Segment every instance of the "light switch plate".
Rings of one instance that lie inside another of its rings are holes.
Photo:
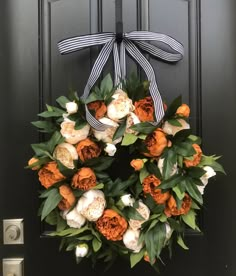
[[[2,260],[3,276],[13,275],[16,276],[23,276],[24,274],[23,269],[24,259],[22,258],[10,258],[8,259],[4,259]]]

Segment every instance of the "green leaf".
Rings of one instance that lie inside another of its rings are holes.
[[[119,138],[123,136],[125,132],[126,128],[126,124],[127,118],[125,118],[121,123],[117,129],[116,130],[113,136],[112,140],[114,141]]]
[[[104,188],[104,184],[102,183],[100,183],[98,184],[91,189],[96,190],[103,189]]]
[[[193,198],[199,203],[202,205],[203,203],[203,199],[201,194],[197,187],[196,183],[198,182],[195,183],[193,179],[188,177],[185,177],[184,182],[185,180],[185,186],[186,190],[192,198]]]
[[[182,175],[175,175],[170,178],[163,181],[162,181],[160,185],[158,185],[158,189],[167,189],[172,188],[179,184],[182,181],[183,177]]]
[[[99,172],[100,172],[107,169],[111,166],[115,159],[113,157],[105,156],[100,156],[102,157],[93,158],[88,160],[84,163],[84,167],[85,166],[91,167],[94,171]]]
[[[168,119],[167,122],[172,125],[174,126],[181,127],[182,127],[182,124],[176,119]]]
[[[144,248],[142,249],[137,253],[131,253],[130,256],[130,263],[132,269],[136,264],[142,260],[144,255],[145,250]]]
[[[186,170],[186,171],[189,176],[193,178],[199,178],[203,176],[206,172],[203,168],[197,167],[191,167]]]
[[[57,223],[57,215],[58,217],[57,212],[58,211],[54,210],[50,213],[49,213],[45,219],[46,223],[48,223],[50,225],[56,225]]]
[[[153,126],[151,123],[147,122],[142,122],[138,124],[136,124],[130,127],[130,129],[131,129],[138,132],[145,134],[149,134],[153,132],[156,128],[157,130],[157,126]]]
[[[48,151],[52,154],[56,146],[57,145],[62,143],[63,141],[64,143],[65,138],[63,137],[62,136],[60,132],[58,131],[54,132],[54,133],[48,142],[47,141],[48,147]]]
[[[126,218],[131,219],[143,221],[144,219],[144,217],[133,207],[125,207],[123,210],[123,212]]]
[[[63,230],[59,232],[53,232],[47,235],[54,236],[62,236],[60,237],[66,236],[70,236],[70,237],[78,235],[83,232],[88,230],[89,229],[88,226],[85,226],[79,229],[75,228],[68,228]]]
[[[47,121],[33,121],[35,122],[31,122],[31,124],[40,129],[40,132],[51,133],[55,131],[56,130],[56,126],[51,122]]]
[[[188,137],[189,141],[190,139],[192,143],[200,145],[201,143],[202,142],[200,137],[193,135],[189,135]]]
[[[96,238],[95,237],[92,241],[92,245],[94,252],[95,252],[99,251],[102,245],[102,242],[100,241]]]
[[[102,93],[104,96],[108,93],[113,89],[113,82],[111,76],[111,74],[107,74],[103,79],[101,82],[100,89]]]
[[[163,179],[167,179],[170,178],[173,173],[174,166],[176,166],[177,160],[177,155],[174,150],[170,149],[166,149],[163,155],[164,160],[163,163],[163,169],[162,176],[163,174]]]
[[[146,165],[140,170],[139,177],[141,183],[142,183],[144,179],[145,178],[150,175],[149,171],[147,170]]]
[[[128,146],[135,143],[137,140],[138,138],[139,137],[134,134],[129,133],[125,133],[121,144],[123,146]]]
[[[177,239],[177,242],[183,249],[188,250],[189,249],[185,244],[181,236],[179,235]]]
[[[188,213],[184,215],[181,216],[184,222],[193,229],[195,230],[196,228],[196,214],[194,210],[190,209]]]
[[[188,139],[191,143],[191,144],[194,142],[190,139],[189,138],[191,135],[192,130],[190,129],[184,129],[179,131],[174,135],[173,139],[172,137],[172,142],[174,143],[178,143],[183,141],[188,138]]]
[[[56,101],[61,107],[66,108],[66,103],[70,102],[70,101],[67,97],[63,96],[60,96],[60,97],[56,99]]]
[[[41,220],[45,219],[45,218],[52,210],[56,208],[60,201],[61,201],[62,197],[59,193],[58,189],[52,189],[48,195],[48,196],[44,204],[41,216]]]
[[[98,94],[98,93],[94,91],[90,93],[85,102],[87,104],[91,102],[98,101],[98,100],[102,100],[104,99],[102,95],[103,94]]]
[[[161,173],[157,165],[152,162],[148,162],[145,164],[147,169],[150,174],[154,174],[157,178],[161,179],[162,177]]]
[[[182,97],[181,95],[179,96],[175,99],[174,100],[169,106],[165,113],[165,117],[168,118],[173,117],[171,116],[175,115],[176,112],[179,106],[181,106],[182,102]]]
[[[184,198],[185,194],[185,192],[181,192],[180,187],[179,189],[179,185],[176,186],[172,189],[175,193],[179,199],[180,200],[182,200]]]
[[[185,157],[186,156],[191,156],[195,154],[196,152],[193,147],[191,143],[185,142],[180,142],[182,143],[178,143],[174,145],[174,148],[176,152],[177,153]]]

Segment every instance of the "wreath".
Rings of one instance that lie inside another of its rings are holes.
[[[122,82],[122,89],[118,86],[114,87],[111,76],[108,74],[101,82],[100,86],[95,86],[87,99],[82,99],[75,91],[71,91],[67,97],[61,96],[56,100],[57,106],[46,105],[46,110],[37,115],[43,119],[31,123],[44,133],[44,142],[31,145],[35,155],[29,160],[27,168],[37,171],[39,181],[42,186],[39,196],[42,202],[38,212],[42,221],[55,226],[54,231],[49,233],[50,236],[57,236],[61,238],[61,247],[68,251],[73,250],[78,262],[86,257],[91,259],[93,263],[101,259],[111,264],[116,256],[129,256],[131,268],[143,259],[155,267],[161,259],[161,255],[164,249],[170,249],[174,242],[186,249],[184,234],[189,227],[195,231],[201,231],[197,224],[197,215],[203,204],[203,193],[209,179],[219,172],[225,173],[223,167],[217,162],[218,156],[214,155],[208,156],[203,153],[201,146],[201,138],[193,134],[189,124],[190,107],[182,102],[181,95],[170,104],[163,103],[165,114],[158,126],[152,123],[155,119],[153,101],[149,94],[149,81],[139,81],[133,74]],[[104,131],[96,130],[89,125],[86,119],[86,107],[97,120],[108,126]]]

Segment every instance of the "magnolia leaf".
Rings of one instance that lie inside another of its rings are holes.
[[[111,76],[111,74],[107,74],[103,79],[101,82],[100,88],[101,92],[104,96],[112,90],[113,90],[113,82]]]
[[[206,172],[203,168],[197,167],[191,167],[186,170],[188,175],[193,178],[199,178],[203,176]]]
[[[52,189],[48,195],[48,196],[45,202],[43,207],[41,216],[41,220],[44,220],[45,218],[52,210],[56,208],[60,201],[61,201],[62,197],[57,189],[53,188],[55,189]]]
[[[200,145],[201,143],[202,142],[200,137],[196,136],[191,134],[191,135],[188,136],[189,141],[190,140],[195,144],[196,144]]]
[[[70,102],[70,101],[67,97],[63,96],[60,96],[60,97],[56,99],[56,101],[61,107],[66,108],[66,103]]]
[[[163,174],[163,179],[167,179],[171,177],[172,174],[173,176],[173,172],[175,165],[176,167],[177,160],[177,156],[174,150],[170,149],[168,149],[164,152],[163,159],[164,157],[163,165],[163,169],[162,176]]]
[[[146,164],[145,164],[147,169],[150,174],[154,174],[157,178],[161,179],[162,177],[161,173],[159,169],[156,164],[155,164],[152,162],[146,162]]]
[[[185,244],[181,236],[179,235],[177,239],[177,242],[183,249],[188,250],[189,249]]]
[[[84,167],[85,166],[91,167],[94,171],[99,172],[100,172],[107,169],[111,166],[115,159],[113,157],[105,156],[100,156],[102,157],[93,158],[88,160],[84,163]]]
[[[132,269],[136,264],[142,260],[144,255],[145,250],[144,248],[142,249],[137,253],[131,253],[130,256],[130,263]]]
[[[189,138],[192,131],[191,129],[183,129],[179,131],[174,135],[173,139],[172,137],[172,142],[174,143],[178,143],[184,141],[188,136]],[[191,140],[190,139],[191,143],[191,145],[193,141]]]
[[[176,152],[177,153],[185,157],[186,156],[191,156],[195,154],[196,152],[193,147],[191,143],[189,142],[181,142],[176,144],[175,143],[174,148]]]
[[[46,222],[50,225],[56,225],[57,223],[57,214],[56,210],[54,210],[50,213],[49,213],[45,219]]]
[[[178,183],[182,181],[183,177],[182,175],[175,175],[170,178],[163,181],[162,181],[160,185],[158,185],[158,189],[167,189],[175,187]]]
[[[124,215],[128,218],[128,220],[130,219],[143,221],[144,219],[144,217],[133,207],[125,207],[123,210]]]
[[[179,199],[179,200],[183,200],[184,196],[185,196],[185,192],[181,192],[181,191],[178,185],[173,188],[172,189],[175,193]]]
[[[196,214],[194,210],[190,209],[188,213],[185,215],[183,215],[181,216],[184,222],[193,229],[195,230],[196,228]]]
[[[41,130],[38,130],[41,132],[50,133],[54,132],[56,130],[56,126],[51,122],[47,121],[34,121],[30,123]]]
[[[67,236],[71,236],[69,237],[75,236],[79,234],[85,232],[83,231],[89,230],[88,226],[84,226],[79,229],[75,228],[68,228],[58,232],[53,232],[48,234],[48,235],[53,236],[62,236],[60,237]]]
[[[94,252],[95,252],[99,251],[102,245],[102,242],[96,238],[95,237],[92,241],[92,245]]]
[[[149,172],[146,167],[145,165],[140,171],[139,176],[140,182],[142,183],[145,177],[146,177],[151,174]]]
[[[59,131],[55,131],[51,138],[50,139],[47,143],[48,147],[48,151],[52,154],[56,146],[57,145],[62,143],[63,141],[64,143],[65,138],[63,137],[62,136],[60,132]]]
[[[145,134],[149,134],[153,132],[157,127],[158,126],[154,126],[150,123],[146,122],[141,122],[143,123],[139,123],[132,126],[129,128],[131,129],[138,132]]]
[[[123,136],[126,129],[126,124],[127,118],[125,118],[116,130],[113,136],[112,140],[114,141],[119,138]]]
[[[97,93],[94,91],[90,93],[85,102],[86,102],[87,105],[88,103],[100,100],[103,100],[104,99],[102,95]]]
[[[182,124],[176,119],[168,119],[167,122],[172,125],[174,126],[181,127],[182,127]]]
[[[128,146],[135,143],[139,137],[134,134],[130,133],[125,133],[121,144],[123,146]]]
[[[91,189],[96,190],[103,189],[104,188],[104,184],[102,183],[100,183],[98,184]]]
[[[185,177],[184,182],[185,180],[185,186],[186,190],[192,198],[193,198],[199,203],[202,205],[203,203],[203,199],[201,194],[197,187],[197,184],[198,182],[195,183],[193,179],[189,177]]]
[[[168,118],[173,117],[175,114],[179,106],[181,106],[182,102],[182,97],[181,95],[179,96],[170,104],[165,113],[165,117]]]

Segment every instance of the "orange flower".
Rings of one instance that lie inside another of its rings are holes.
[[[188,194],[185,194],[185,196],[182,202],[181,208],[179,209],[178,210],[176,202],[173,196],[171,195],[167,203],[167,205],[164,211],[167,217],[170,217],[171,215],[176,216],[188,213],[190,209],[192,200],[191,199]]]
[[[185,166],[188,167],[196,166],[200,163],[202,155],[202,151],[199,145],[198,144],[194,144],[192,145],[194,149],[196,152],[193,156],[193,160],[184,159]]]
[[[162,193],[162,190],[160,189],[155,188],[161,184],[160,178],[159,180],[155,175],[152,174],[144,178],[142,185],[144,194],[149,194],[153,197],[154,201],[158,204],[163,204],[167,201],[170,196],[169,192]]]
[[[166,147],[168,146],[168,141],[166,137],[166,136],[162,130],[162,129],[159,128],[155,130],[155,131],[148,135],[146,139],[145,138],[145,142],[148,152],[149,150],[149,153],[145,153],[146,156],[152,157],[156,157],[160,156],[165,148]]]
[[[71,189],[71,188],[66,185],[63,185],[59,187],[59,192],[63,198],[62,199],[59,203],[58,206],[60,210],[67,210],[72,207],[76,200],[74,195]]]
[[[97,100],[97,101],[92,102],[88,104],[89,111],[90,110],[91,110],[95,112],[95,117],[97,120],[103,117],[104,117],[105,113],[107,112],[107,108],[104,102],[102,101]]]
[[[33,157],[28,161],[28,165],[30,166],[33,165],[33,164],[38,162],[39,160],[37,158]],[[30,168],[33,170],[37,170],[41,167],[39,166],[34,166]]]
[[[130,165],[136,170],[134,171],[138,171],[142,169],[144,164],[143,160],[139,159],[133,159],[130,163]]]
[[[86,191],[92,188],[96,185],[96,178],[95,174],[92,169],[85,167],[83,167],[73,176],[72,181],[72,187],[74,188],[78,188],[82,190]]]
[[[123,235],[127,229],[128,225],[127,221],[112,209],[106,209],[101,217],[97,220],[96,225],[97,228],[102,235],[108,240],[116,241],[121,240],[122,240]]]
[[[190,114],[190,109],[188,105],[187,104],[183,104],[177,109],[176,114],[187,118],[188,118]]]
[[[47,189],[53,185],[54,184],[66,178],[64,175],[62,175],[57,166],[57,163],[54,161],[47,163],[42,169],[40,169],[38,173],[39,177],[39,180],[43,186]]]
[[[135,109],[134,111],[136,115],[137,115],[141,122],[152,121],[154,121],[154,108],[152,100],[150,96],[149,96],[134,103]]]
[[[97,144],[88,138],[79,142],[76,147],[77,152],[79,157],[82,162],[85,162],[86,160],[94,158],[99,156],[101,152],[101,150]]]

